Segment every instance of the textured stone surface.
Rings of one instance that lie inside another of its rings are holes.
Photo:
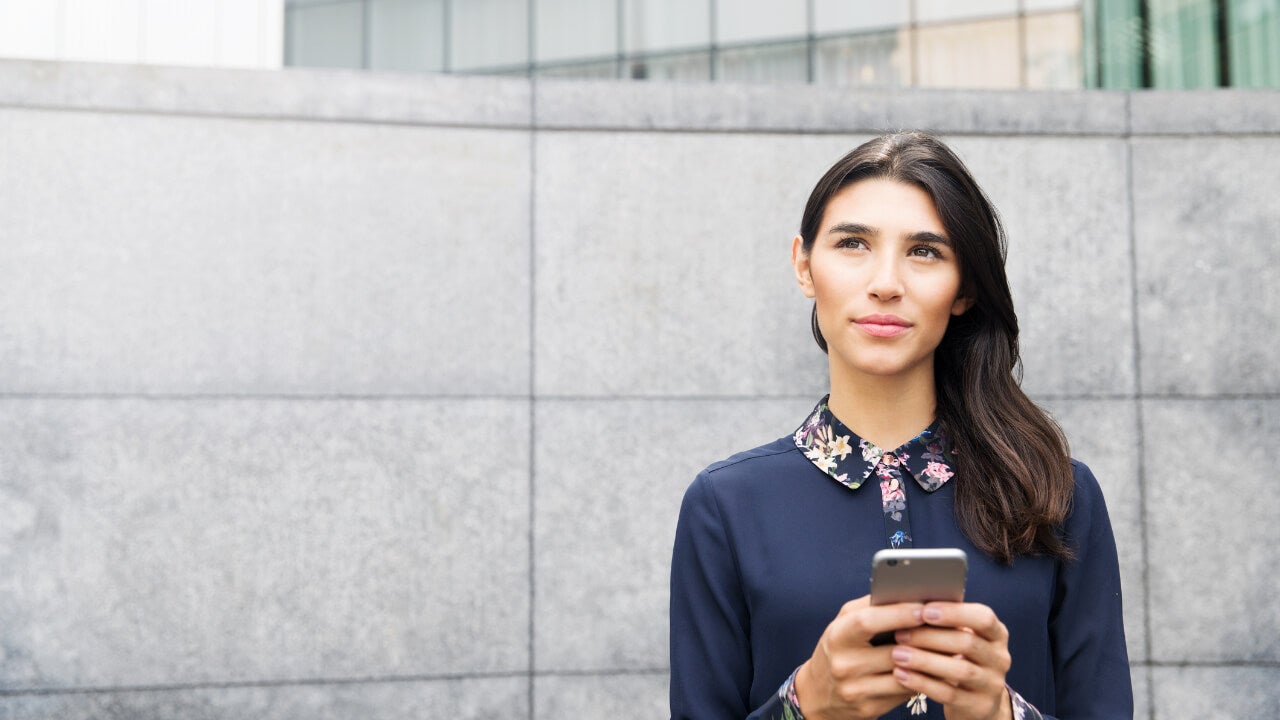
[[[0,685],[8,689],[113,686],[524,671],[528,662],[528,401],[290,401],[6,400],[0,406],[0,648]],[[476,452],[474,428],[498,440],[502,452]]]
[[[1129,93],[1132,133],[1137,134],[1159,134],[1260,133],[1273,134],[1280,133],[1280,92],[1274,89],[1235,89],[1229,90],[1212,89],[1195,91],[1159,91],[1147,90]],[[1183,139],[1179,142],[1198,145],[1203,141]]]
[[[793,432],[818,398],[786,400],[716,401],[541,401],[535,420],[539,439],[535,456],[535,660],[538,671],[578,671],[662,668],[668,665],[669,571],[676,522],[683,493],[699,471],[711,463]]]
[[[1026,389],[1029,393],[1067,395],[1132,394],[1134,390],[1132,283],[1126,195],[1126,150],[1122,141],[1108,138],[1005,138],[948,138],[1002,216],[1009,242],[1007,270],[1019,320]]]
[[[634,674],[535,677],[534,720],[559,720],[565,718],[624,720],[650,720],[669,716],[668,691],[668,675],[663,674]]]
[[[1008,222],[1009,272],[1022,326],[1027,388],[1053,409],[1105,490],[1119,548],[1138,718],[1263,717],[1277,715],[1276,507],[1259,439],[1280,432],[1276,226],[1277,92],[1162,93],[832,92],[830,88],[537,81],[457,78],[292,70],[276,73],[0,60],[0,228],[0,579],[0,718],[661,717],[666,713],[667,573],[678,500],[694,473],[712,460],[790,431],[825,387],[825,361],[808,336],[808,305],[793,285],[787,254],[809,188],[834,159],[882,128],[919,127],[946,132]],[[1136,456],[1136,403],[1141,402],[1149,548],[1143,550]],[[535,497],[528,477],[530,391],[537,390]],[[1135,387],[1134,297],[1141,330],[1141,387]],[[544,130],[530,155],[533,101]],[[423,400],[422,395],[488,396],[488,400]],[[527,678],[531,639],[542,674]],[[335,395],[388,395],[387,400],[323,399]]]
[[[1135,139],[1133,140],[1134,208],[1141,331],[1143,391],[1147,393],[1206,394],[1275,393],[1280,390],[1280,282],[1280,247],[1273,238],[1280,223],[1280,203],[1275,202],[1276,178],[1280,176],[1280,138]]]
[[[199,68],[9,60],[0,60],[0,106],[204,115],[396,123],[528,127],[531,119],[531,89],[528,80],[487,77],[452,77],[422,74],[402,75],[354,71],[289,68],[283,71]]]
[[[541,134],[537,146],[536,273],[536,391],[552,395],[807,395],[825,388],[826,360],[809,335],[809,304],[796,285],[789,252],[809,190],[832,162],[866,139],[860,136],[806,137],[653,133],[554,133]]]
[[[476,678],[470,679],[343,683],[337,684],[103,692],[25,696],[0,696],[0,716],[10,720],[171,720],[240,720],[247,717],[263,720],[403,720],[409,718],[466,718],[478,720],[528,717],[527,678]]]
[[[1154,719],[1159,720],[1231,720],[1237,718],[1266,718],[1280,716],[1280,668],[1273,666],[1267,667],[1158,667],[1151,669],[1154,688]]]
[[[804,85],[757,85],[669,83],[622,83],[539,79],[535,86],[535,123],[548,128],[663,129],[827,132],[880,131],[885,129],[914,128],[944,132],[990,134],[1113,134],[1125,131],[1125,96],[1121,93],[1093,92],[1021,92],[926,90],[906,91],[838,88]]]
[[[1131,675],[1134,705],[1133,720],[1155,720],[1150,700],[1152,667],[1134,664],[1131,668]]]
[[[1151,603],[1152,660],[1162,662],[1280,662],[1280,574],[1275,573],[1276,548],[1280,543],[1280,498],[1274,490],[1274,459],[1268,440],[1280,434],[1280,399],[1247,400],[1144,400],[1143,406],[1149,517],[1149,564]]]
[[[0,391],[29,393],[396,394],[522,394],[528,392],[529,139],[521,132],[8,110],[0,110],[0,225],[6,229],[0,270]]]
[[[1125,632],[1130,662],[1145,661],[1145,590],[1143,582],[1143,569],[1146,556],[1142,535],[1141,494],[1139,471],[1139,434],[1136,400],[1089,400],[1056,398],[1042,403],[1061,425],[1069,440],[1073,457],[1087,465],[1096,477],[1103,491],[1116,542],[1121,575],[1124,606]]]

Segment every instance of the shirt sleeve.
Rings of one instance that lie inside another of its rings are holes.
[[[680,512],[673,551],[671,578],[670,635],[671,672],[670,691],[671,717],[675,720],[800,720],[798,709],[786,694],[787,682],[759,708],[748,708],[753,675],[748,612],[735,553],[706,473],[699,475],[685,495]]]
[[[1124,635],[1121,589],[1116,546],[1103,496],[1095,478],[1087,466],[1073,461],[1076,487],[1072,512],[1066,524],[1066,538],[1076,558],[1060,565],[1049,627],[1054,669],[1055,716],[1043,715],[1019,696],[1015,701],[1015,717],[1073,720],[1132,717],[1133,707],[1129,665]]]

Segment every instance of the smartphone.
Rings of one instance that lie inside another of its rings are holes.
[[[886,549],[876,552],[872,561],[870,601],[873,606],[902,602],[963,601],[967,569],[967,556],[963,550],[957,548]],[[893,633],[880,633],[871,640],[874,646],[892,641]]]

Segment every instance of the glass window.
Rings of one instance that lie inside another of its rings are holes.
[[[444,0],[371,0],[370,64],[373,69],[408,71],[441,71],[444,66]]]
[[[902,87],[910,84],[910,50],[907,30],[903,30],[824,39],[817,42],[815,52],[815,81],[822,84],[849,86],[880,87]]]
[[[1026,87],[1036,89],[1073,89],[1082,87],[1081,58],[1081,31],[1080,16],[1078,12],[1061,12],[1025,16]]]
[[[616,59],[603,62],[573,63],[536,66],[534,74],[541,77],[582,78],[599,79],[616,79],[618,71],[618,63]]]
[[[5,57],[42,58],[52,59],[60,57],[59,38],[62,15],[65,11],[61,3],[43,2],[0,2],[0,51]]]
[[[61,3],[39,3],[53,7],[62,4],[62,50],[59,59],[136,63],[140,62],[143,19],[141,3],[105,2],[101,0],[65,0]],[[188,31],[192,28],[200,29],[190,8],[183,7],[170,21]],[[147,35],[185,35],[186,33],[168,31],[169,27],[156,27]],[[224,3],[215,9],[221,14],[228,15],[238,7]],[[203,38],[179,37],[179,48],[183,41],[198,45]],[[223,31],[219,37],[224,41],[235,36],[250,34]],[[242,26],[256,28],[256,16]],[[9,2],[18,7],[35,5],[37,3]],[[31,25],[18,26],[25,32],[30,32]],[[241,58],[234,55],[220,60]],[[237,25],[222,24],[223,29]],[[0,27],[5,21],[0,16]]]
[[[1016,15],[1018,8],[1018,0],[965,0],[961,3],[954,0],[915,0],[916,8],[916,21],[924,23],[941,22],[978,18],[991,18]]]
[[[1075,9],[1079,9],[1082,4],[1081,0],[1023,0],[1023,7],[1028,12],[1034,12]]]
[[[802,83],[808,81],[808,55],[806,43],[777,43],[719,50],[717,60],[717,79],[730,82],[785,83]]]
[[[852,2],[848,0],[813,0],[814,18],[814,32],[819,35],[852,32],[873,29],[893,28],[906,25],[910,22],[910,0],[877,0],[873,2]]]
[[[217,4],[208,2],[165,3],[148,3],[141,17],[141,50],[139,57],[140,62],[167,65],[215,65],[216,37],[209,31],[217,25]],[[357,56],[355,67],[359,67],[359,56]]]
[[[1230,84],[1237,87],[1274,88],[1280,87],[1280,0],[1232,0],[1228,10],[1228,29]]]
[[[706,47],[710,45],[710,26],[711,0],[625,0],[625,33],[626,51],[631,54],[695,47]]]
[[[711,77],[711,58],[709,52],[670,54],[631,58],[626,67],[627,77],[638,80],[693,81],[709,81]]]
[[[732,44],[763,40],[806,36],[807,32],[807,13],[806,0],[715,0],[716,43],[721,44]]]
[[[1138,0],[1106,0],[1091,2],[1096,13],[1094,21],[1097,25],[1089,30],[1094,35],[1098,60],[1098,87],[1110,89],[1133,89],[1142,87],[1142,57],[1143,35],[1138,8]]]
[[[1197,0],[1149,0],[1150,24],[1150,55],[1152,88],[1186,89],[1216,87],[1219,79],[1218,45],[1216,37],[1216,4]]]
[[[287,64],[297,66],[352,68],[363,68],[364,7],[362,2],[357,0],[313,5],[292,5],[288,7]]]
[[[450,5],[450,69],[460,71],[495,68],[514,69],[514,66],[527,65],[529,61],[528,0],[453,0]]]
[[[535,45],[535,59],[537,63],[614,56],[618,54],[618,22],[616,1],[584,0],[537,0],[534,7],[537,38]]]
[[[1017,21],[1013,16],[1006,19],[990,21],[974,21],[917,28],[916,58],[917,62],[917,85],[921,87],[974,88],[1018,88],[1020,83],[1020,57]]]

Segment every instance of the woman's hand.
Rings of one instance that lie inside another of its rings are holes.
[[[925,626],[897,631],[891,656],[896,666],[892,674],[901,685],[942,704],[947,720],[1008,720],[1012,718],[1012,706],[1004,679],[1010,666],[1007,629],[988,606],[976,603],[936,603],[925,604],[922,615]]]
[[[907,701],[916,691],[907,689],[894,676],[895,663],[891,655],[894,645],[872,646],[870,641],[877,633],[921,626],[924,607],[921,603],[904,603],[871,607],[868,596],[845,603],[835,619],[827,626],[810,659],[803,664],[796,676],[795,687],[801,711],[807,720],[854,720],[875,719]]]

